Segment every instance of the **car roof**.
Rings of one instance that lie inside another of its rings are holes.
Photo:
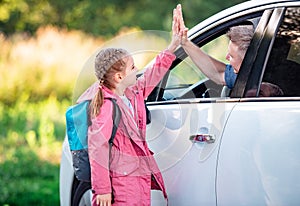
[[[188,35],[188,36],[194,38],[191,36],[197,35],[198,32],[209,27],[220,20],[225,20],[230,17],[233,17],[238,14],[242,12],[249,13],[265,9],[283,6],[292,5],[300,5],[300,1],[298,0],[250,0],[225,9],[201,22],[189,30]]]

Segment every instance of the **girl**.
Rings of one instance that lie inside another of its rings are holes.
[[[117,48],[110,48],[101,50],[97,55],[95,59],[95,72],[96,76],[99,81],[90,88],[80,97],[79,102],[88,99],[92,99],[90,110],[91,122],[88,133],[88,146],[91,169],[91,177],[93,197],[92,200],[93,205],[107,206],[114,205],[131,205],[146,206],[150,205],[150,199],[151,189],[158,189],[162,191],[166,200],[167,197],[162,176],[151,152],[148,147],[145,137],[146,125],[146,113],[144,105],[144,100],[151,92],[168,70],[175,58],[174,52],[180,43],[180,35],[183,33],[180,30],[177,15],[181,9],[179,4],[173,13],[172,40],[167,49],[162,52],[157,56],[154,64],[149,68],[145,72],[139,79],[136,79],[137,69],[131,56],[126,50]],[[106,98],[111,98],[115,99],[121,111],[121,118],[113,144],[111,148],[108,142],[111,135],[113,124],[112,116],[113,108],[113,103]]]

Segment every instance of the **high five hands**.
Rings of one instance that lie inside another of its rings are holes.
[[[176,49],[178,45],[183,45],[185,44],[187,40],[187,36],[188,28],[186,28],[184,22],[182,13],[182,9],[181,4],[178,4],[173,10],[173,14],[172,31],[172,40],[168,48],[170,51],[174,52]]]

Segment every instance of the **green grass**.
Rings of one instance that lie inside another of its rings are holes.
[[[12,104],[5,104],[0,101],[0,178],[0,205],[12,206],[15,205],[59,205],[59,165],[62,147],[62,142],[65,135],[65,125],[64,114],[67,107],[72,103],[70,99],[58,100],[54,95],[39,101],[30,101],[30,94],[25,92]]]
[[[9,206],[18,205],[59,205],[59,164],[62,146],[62,142],[65,133],[64,112],[65,108],[70,104],[67,100],[63,101],[59,101],[53,97],[48,99],[37,102],[29,102],[20,97],[14,105],[5,105],[0,102],[0,152],[0,184],[0,205],[5,205]]]
[[[59,165],[50,163],[47,161],[43,161],[31,150],[24,146],[17,148],[13,154],[11,159],[4,162],[0,164],[0,174],[1,178],[0,185],[0,205],[45,205],[43,206],[52,205],[59,205]]]

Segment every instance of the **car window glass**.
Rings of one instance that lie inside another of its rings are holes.
[[[282,90],[285,96],[300,96],[300,7],[294,7],[286,9],[285,15],[283,19],[276,35],[275,40],[267,64],[263,78],[262,82],[267,82],[277,86]],[[273,95],[269,92],[270,96],[282,96],[276,93]],[[260,88],[266,87],[261,85]],[[274,91],[278,91],[277,87]],[[262,91],[257,92],[261,93]]]
[[[186,95],[186,92],[190,92],[191,88],[196,86],[196,84],[199,84],[207,79],[203,73],[200,70],[192,61],[188,56],[179,64],[175,68],[171,70],[167,83],[164,94],[163,98],[166,100],[178,98],[194,98],[205,97],[205,95],[200,95],[205,92],[205,90],[198,94]],[[225,34],[211,41],[204,45],[201,49],[213,57],[222,61],[226,63],[226,56],[228,43],[228,39]],[[216,91],[215,96],[219,96]]]

